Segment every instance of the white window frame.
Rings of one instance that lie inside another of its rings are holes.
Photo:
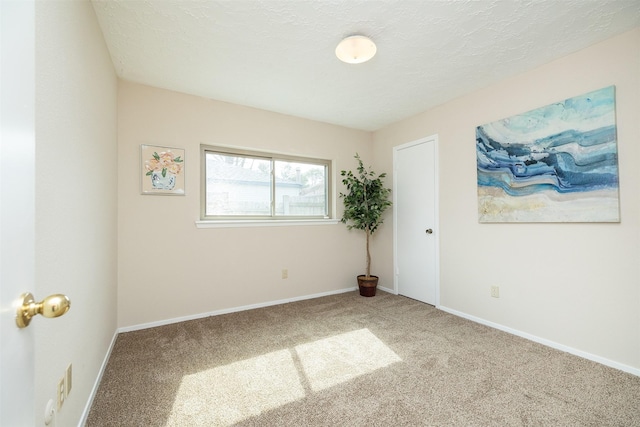
[[[335,193],[334,162],[331,160],[306,157],[301,156],[233,147],[208,145],[202,144],[200,147],[201,167],[200,210],[200,218],[196,223],[197,228],[213,228],[224,227],[310,225],[323,225],[340,223],[335,214]],[[294,216],[276,215],[274,211],[275,183],[274,172],[272,167],[271,191],[271,215],[259,216],[206,216],[207,191],[206,174],[206,153],[212,153],[235,156],[244,156],[270,160],[272,164],[276,161],[288,161],[321,165],[326,168],[325,201],[327,211],[326,215],[310,216]]]

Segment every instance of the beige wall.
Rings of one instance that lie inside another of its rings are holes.
[[[43,426],[46,401],[55,398],[56,385],[69,363],[73,363],[73,386],[68,399],[57,416],[57,426],[76,426],[81,419],[116,330],[116,265],[117,139],[116,110],[117,80],[92,7],[88,1],[37,1],[35,9],[36,49],[36,284],[38,299],[54,293],[64,293],[71,298],[71,310],[58,320],[34,319],[33,326],[37,344],[36,363],[35,406],[36,425]]]
[[[438,107],[374,133],[374,156],[376,168],[392,170],[392,147],[435,134],[439,136],[440,291],[442,307],[582,352],[604,360],[634,368],[640,374],[640,170],[637,166],[640,154],[640,28],[554,62]],[[616,85],[617,121],[619,157],[621,224],[479,224],[477,214],[475,135],[476,126],[523,112],[610,85]],[[387,227],[376,242],[375,255],[384,261],[380,273],[390,278],[393,271],[391,227]],[[490,298],[490,285],[500,285],[500,299]]]
[[[200,144],[228,145],[334,160],[336,179],[340,170],[355,167],[353,155],[357,152],[370,161],[372,149],[370,133],[335,126],[121,81],[118,102],[119,143],[118,322],[120,327],[135,327],[208,313],[352,288],[356,285],[355,276],[364,270],[364,235],[348,232],[343,224],[302,226],[196,229],[195,221],[199,219],[200,199]],[[186,149],[186,196],[140,195],[140,147],[142,143]],[[289,270],[289,279],[281,279],[281,269]]]
[[[638,158],[639,76],[639,29],[375,132],[371,146],[371,134],[121,81],[119,87],[119,268],[118,325],[126,329],[202,314],[351,288],[354,276],[362,271],[362,237],[340,225],[322,226],[195,229],[199,208],[199,143],[220,144],[334,159],[338,170],[353,167],[352,153],[358,151],[381,172],[392,172],[392,147],[433,134],[439,135],[440,191],[440,302],[443,308],[624,368],[640,369],[640,243],[640,178],[633,161]],[[616,85],[620,173],[621,224],[479,224],[477,218],[475,126],[613,84]],[[186,148],[186,197],[140,195],[139,172],[139,144],[152,144]],[[382,279],[382,287],[393,287],[392,219],[390,215],[374,239],[374,270]],[[489,286],[500,285],[500,299],[490,298]],[[279,277],[282,268],[289,269],[289,280]]]

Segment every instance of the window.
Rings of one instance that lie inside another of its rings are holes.
[[[329,193],[331,172],[331,162],[327,160],[315,159],[217,147],[202,145],[201,149],[203,182],[201,200],[201,216],[203,220],[212,219],[314,219],[329,218],[331,210]]]

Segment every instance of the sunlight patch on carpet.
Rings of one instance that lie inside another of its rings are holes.
[[[182,377],[166,426],[201,425],[230,426],[241,421],[306,397],[305,386],[315,392],[346,382],[401,360],[402,359],[367,329],[362,329],[270,353]]]
[[[168,421],[168,425],[199,425],[203,419],[215,426],[228,426],[247,418],[258,415],[265,411],[276,408],[304,397],[305,393],[291,354],[289,350],[282,350],[186,376],[182,380]]]
[[[370,331],[365,328],[294,347],[304,368],[304,373],[310,384],[313,391],[319,391],[353,379],[360,376],[388,366],[393,363],[401,361],[400,357],[390,349]]]

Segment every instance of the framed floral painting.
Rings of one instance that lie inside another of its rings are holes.
[[[141,184],[142,194],[181,195],[185,195],[185,150],[183,149],[149,145],[141,145]]]

